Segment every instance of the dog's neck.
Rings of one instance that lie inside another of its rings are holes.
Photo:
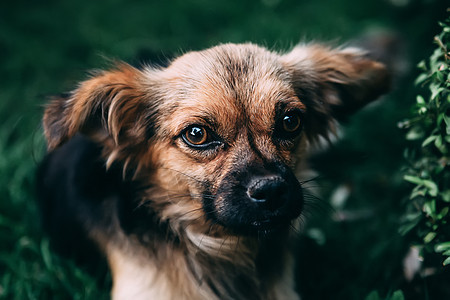
[[[174,232],[170,227],[162,225],[166,231],[147,232],[147,237],[134,234],[129,235],[122,231],[120,240],[127,239],[128,245],[123,243],[119,244],[110,243],[107,247],[108,258],[113,274],[114,287],[113,292],[113,299],[278,299],[282,293],[285,298],[295,297],[289,263],[290,257],[287,250],[287,232],[268,239],[264,238],[229,236],[218,237],[195,231],[195,227],[184,227],[182,234]],[[275,285],[279,290],[273,290]]]

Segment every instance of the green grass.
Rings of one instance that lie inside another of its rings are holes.
[[[100,68],[108,64],[107,58],[120,59],[135,64],[225,42],[257,42],[274,49],[286,49],[300,40],[310,39],[344,41],[370,30],[387,29],[399,32],[407,46],[403,58],[413,64],[430,54],[432,36],[438,32],[437,21],[445,18],[445,1],[408,0],[404,6],[394,6],[388,1],[313,0],[209,1],[204,0],[148,1],[43,1],[1,1],[0,6],[0,266],[0,299],[108,299],[109,279],[90,275],[70,261],[54,254],[40,228],[34,193],[34,171],[45,149],[40,122],[43,105],[47,96],[70,90],[91,69]],[[401,287],[411,299],[439,299],[449,295],[441,286],[445,277],[438,275],[414,283],[417,292],[401,278],[401,261],[410,241],[397,234],[398,218],[402,213],[402,201],[407,194],[401,178],[403,139],[395,124],[405,116],[417,93],[412,83],[417,73],[413,67],[404,78],[398,82],[395,91],[382,103],[352,118],[345,128],[346,137],[330,149],[313,160],[315,166],[324,176],[318,183],[324,191],[322,202],[326,202],[336,186],[346,184],[352,187],[352,193],[344,208],[351,211],[371,210],[369,218],[335,223],[329,213],[316,209],[307,230],[314,229],[317,235],[306,234],[302,237],[297,250],[300,289],[305,299],[362,299],[374,289],[386,296]]]

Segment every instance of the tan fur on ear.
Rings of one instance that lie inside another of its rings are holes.
[[[144,126],[148,124],[146,112],[151,103],[147,98],[149,93],[143,86],[144,73],[126,64],[121,64],[116,70],[100,72],[88,80],[81,83],[79,87],[66,98],[53,99],[47,107],[43,117],[44,132],[48,142],[48,149],[54,149],[72,137],[79,131],[88,135],[107,136],[113,139],[114,143],[118,144],[122,135],[130,135],[139,140],[146,137]],[[144,119],[138,122],[139,118]]]
[[[351,114],[388,91],[390,87],[390,75],[385,65],[368,58],[363,50],[355,48],[333,49],[321,45],[313,44],[311,45],[301,45],[296,47],[290,52],[281,57],[281,61],[291,75],[294,88],[299,97],[306,105],[311,113],[310,122],[314,123],[309,126],[316,131],[310,135],[318,134],[327,137],[333,118],[340,120],[344,119]]]
[[[299,80],[302,75],[312,76],[312,79],[317,85],[322,86],[328,85],[328,88],[340,87],[348,90],[348,97],[343,99],[330,98],[324,99],[330,104],[339,104],[348,105],[349,101],[358,106],[363,105],[375,99],[382,94],[388,91],[390,86],[390,75],[385,65],[367,58],[365,51],[356,48],[332,49],[318,45],[311,45],[309,46],[299,46],[295,48],[289,53],[283,56],[282,60],[289,69],[295,80]]]

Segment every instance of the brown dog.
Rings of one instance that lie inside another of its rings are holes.
[[[293,282],[292,260],[287,245],[290,233],[303,209],[302,184],[296,178],[300,163],[311,143],[322,137],[327,138],[336,120],[353,112],[388,90],[389,80],[385,66],[366,57],[363,52],[355,48],[333,49],[315,44],[298,46],[286,54],[275,53],[251,44],[226,44],[203,51],[188,53],[171,62],[167,68],[144,67],[141,71],[123,63],[111,71],[97,73],[66,97],[54,99],[45,110],[44,128],[50,152],[39,171],[40,196],[44,209],[44,223],[52,235],[67,242],[70,248],[76,248],[80,238],[88,237],[107,258],[113,277],[113,299],[298,299]]]

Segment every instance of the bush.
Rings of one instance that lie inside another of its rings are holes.
[[[400,125],[408,130],[405,138],[411,142],[410,147],[404,152],[409,164],[403,179],[413,184],[407,205],[407,212],[404,217],[404,222],[400,232],[405,235],[410,234],[421,251],[421,255],[426,257],[436,253],[442,253],[444,257],[439,260],[445,265],[450,265],[450,175],[449,170],[450,162],[449,158],[450,150],[450,71],[449,67],[450,53],[450,17],[446,23],[440,23],[443,29],[441,33],[434,38],[437,48],[427,61],[421,61],[418,66],[422,71],[415,83],[425,88],[424,95],[418,95],[411,117]]]

